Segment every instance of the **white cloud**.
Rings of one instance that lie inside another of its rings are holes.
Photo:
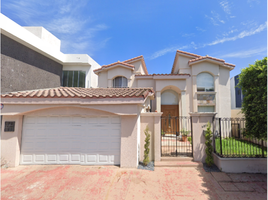
[[[182,37],[188,37],[189,38],[190,37],[194,37],[196,35],[193,33],[186,34],[188,33],[184,34],[183,33]]]
[[[84,16],[83,14],[83,10],[88,2],[89,1],[72,1],[68,0],[46,1],[26,0],[28,1],[18,0],[9,0],[8,2],[2,5],[7,10],[22,20],[26,25],[31,26],[42,26],[45,28],[61,40],[62,45],[61,50],[67,53],[79,53],[79,51],[87,51],[85,53],[91,54],[101,47],[104,47],[109,40],[102,38],[97,38],[97,33],[105,30],[109,28],[104,24],[97,24],[92,20],[90,15]],[[93,48],[93,44],[96,47],[98,48]]]
[[[220,4],[222,7],[225,13],[230,14],[231,14],[230,5],[228,1],[224,0],[225,1],[220,2]]]
[[[201,32],[205,32],[206,30],[199,27],[196,27],[197,30]]]
[[[171,52],[174,52],[179,49],[180,50],[186,49],[190,47],[187,45],[184,46],[180,47],[171,47],[160,50],[152,54],[149,58],[151,60],[155,59],[164,55]]]
[[[210,46],[229,41],[234,41],[238,39],[242,39],[242,38],[256,34],[266,29],[267,25],[267,22],[264,22],[266,23],[260,25],[259,27],[255,29],[251,29],[250,31],[244,31],[240,33],[240,34],[233,37],[225,37],[221,39],[218,39],[208,44],[203,45],[206,46]]]
[[[232,57],[237,58],[242,58],[251,57],[257,55],[264,54],[265,56],[267,52],[267,48],[265,47],[261,47],[263,48],[254,49],[243,51],[231,53],[219,56],[219,57],[226,58]]]
[[[211,20],[209,21],[211,21],[213,25],[219,25],[219,22],[223,24],[225,23],[225,21],[221,19],[220,20],[220,15],[214,11],[211,11],[212,17],[207,15],[204,16],[209,19]]]

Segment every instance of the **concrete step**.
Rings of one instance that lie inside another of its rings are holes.
[[[157,161],[159,162],[155,162],[155,167],[203,167],[203,164],[201,162],[185,161]]]
[[[177,162],[178,161],[193,161],[193,158],[191,157],[161,157],[161,161],[173,161]]]

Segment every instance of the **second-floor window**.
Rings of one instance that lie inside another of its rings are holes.
[[[85,88],[86,71],[63,71],[62,82],[62,86],[71,87],[81,87]]]
[[[120,76],[113,79],[113,87],[116,88],[123,88],[128,87],[128,82],[127,78]]]
[[[207,73],[201,73],[197,75],[197,92],[203,92],[201,91],[207,92],[214,91],[214,78],[211,74]]]

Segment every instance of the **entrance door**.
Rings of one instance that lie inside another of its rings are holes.
[[[179,109],[178,105],[161,105],[161,112],[163,112],[162,117],[167,119],[163,125],[162,123],[162,131],[167,133],[170,134],[176,135],[176,131],[177,133],[179,130],[179,123],[176,122],[177,119],[175,118],[179,116]]]

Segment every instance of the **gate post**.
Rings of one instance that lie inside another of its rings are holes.
[[[161,118],[162,112],[158,112],[160,113],[155,113],[154,120],[154,161],[160,161],[161,159]]]
[[[205,162],[206,155],[205,150],[206,146],[205,145],[205,138],[203,133],[206,129],[206,127],[208,120],[211,124],[212,122],[212,118],[217,114],[215,113],[189,113],[191,117],[192,125],[191,124],[192,129],[192,133],[193,137],[192,139],[193,145],[192,143],[193,149],[193,160],[197,162]]]

